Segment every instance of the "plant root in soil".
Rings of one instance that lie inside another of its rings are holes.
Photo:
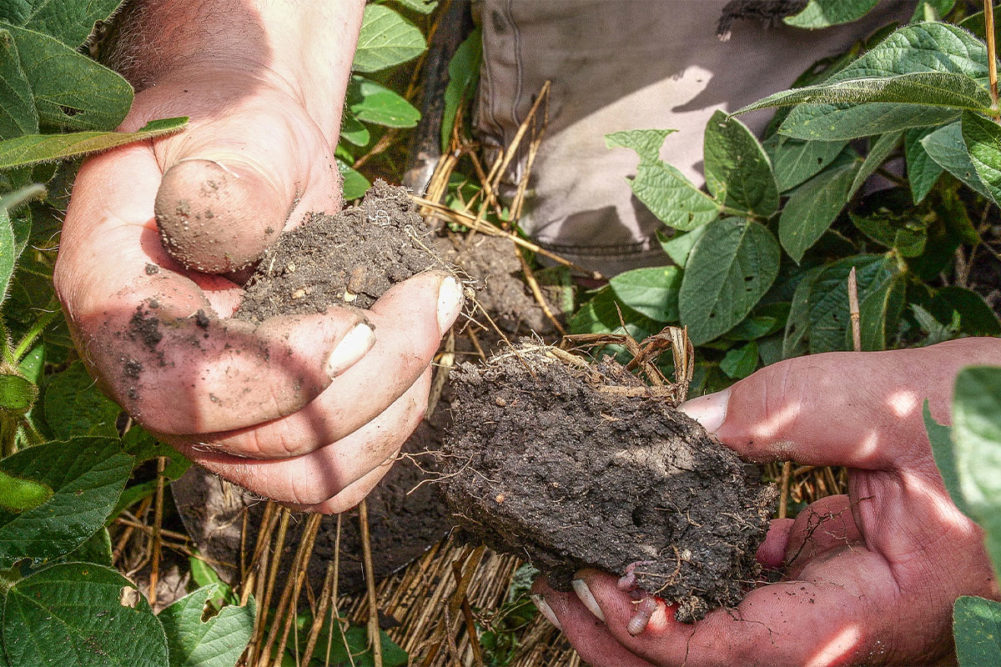
[[[637,588],[677,605],[676,618],[684,623],[701,619],[711,608],[736,605],[760,574],[755,552],[766,532],[776,494],[774,486],[762,483],[760,469],[744,462],[651,387],[645,396],[642,382],[610,358],[592,365],[567,363],[565,352],[537,345],[527,345],[492,358],[486,365],[463,364],[451,372],[454,385],[453,423],[446,439],[439,483],[464,535],[498,550],[529,559],[557,590],[570,590],[573,573],[584,566],[628,575]]]

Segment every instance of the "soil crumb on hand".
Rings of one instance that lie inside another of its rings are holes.
[[[569,590],[573,573],[584,566],[619,574],[631,571],[637,587],[679,605],[675,618],[686,623],[701,619],[711,608],[736,605],[760,572],[755,553],[766,532],[776,490],[762,483],[757,467],[744,462],[705,431],[698,423],[674,408],[616,362],[607,359],[591,367],[569,363],[544,346],[525,346],[492,358],[484,367],[464,364],[451,372],[454,385],[453,423],[445,440],[440,484],[456,521],[467,536],[504,552],[528,558],[557,590]]]
[[[245,288],[245,296],[235,316],[258,323],[271,316],[323,312],[330,306],[347,304],[367,309],[390,287],[428,269],[448,266],[432,252],[432,229],[416,211],[416,206],[405,188],[389,185],[379,179],[372,187],[359,205],[348,208],[333,216],[315,213],[301,226],[281,236],[275,245],[267,250]]]

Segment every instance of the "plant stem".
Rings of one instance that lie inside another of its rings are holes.
[[[993,0],[983,0],[984,7],[986,42],[987,43],[989,76],[990,89],[992,102],[992,113],[995,120],[1001,122],[1001,110],[999,110],[998,97],[997,57],[996,52],[993,5]]]
[[[20,362],[24,355],[28,353],[31,347],[47,326],[53,322],[61,313],[57,305],[50,303],[49,309],[39,319],[35,321],[31,328],[25,335],[13,351],[13,358],[16,362]]]

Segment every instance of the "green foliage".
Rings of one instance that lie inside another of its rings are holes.
[[[995,664],[1001,652],[1001,604],[980,597],[964,596],[957,599],[955,604],[953,626],[956,645],[956,653],[959,664],[964,667]]]
[[[444,96],[444,106],[441,133],[441,149],[443,153],[447,151],[458,110],[465,100],[470,98],[479,80],[479,72],[482,60],[482,30],[478,27],[460,44],[448,66],[449,80]]]
[[[211,584],[199,588],[165,608],[158,616],[167,634],[171,667],[230,667],[235,664],[252,636],[257,605],[251,597],[246,606],[225,606],[217,611],[212,606],[212,599],[223,595],[223,584]]]
[[[857,20],[865,15],[878,4],[878,0],[809,0],[806,6],[798,14],[786,18],[785,22],[789,25],[800,28],[815,29],[824,28]]]

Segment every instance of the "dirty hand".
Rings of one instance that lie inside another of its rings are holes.
[[[878,663],[925,664],[949,657],[952,605],[957,595],[999,596],[999,590],[985,551],[981,530],[952,504],[934,462],[922,420],[922,403],[928,398],[934,418],[948,422],[952,386],[958,369],[969,364],[1001,364],[1001,340],[966,339],[921,349],[871,353],[832,353],[789,360],[763,369],[725,391],[690,401],[683,408],[736,452],[753,461],[791,460],[807,465],[842,465],[850,467],[849,494],[819,499],[793,519],[775,520],[757,556],[765,566],[783,568],[783,580],[751,591],[736,609],[718,609],[692,626],[675,621],[672,609],[658,601],[645,630],[634,637],[626,629],[637,608],[631,597],[617,588],[615,576],[593,571],[580,571],[572,593],[560,593],[537,581],[534,592],[547,616],[559,625],[586,662],[601,666],[740,664],[744,665]]]
[[[124,70],[140,90],[122,130],[135,130],[151,119],[184,115],[192,119],[186,131],[155,141],[118,148],[88,160],[80,170],[63,229],[54,281],[82,357],[108,393],[142,423],[203,466],[255,492],[295,506],[336,513],[357,504],[387,470],[393,455],[423,416],[429,387],[429,361],[462,306],[458,283],[440,273],[425,273],[393,288],[368,311],[330,308],[326,313],[273,318],[258,326],[230,318],[243,294],[237,278],[191,271],[164,252],[153,211],[186,209],[203,233],[189,250],[198,256],[189,265],[214,265],[216,273],[239,269],[254,259],[279,232],[300,223],[308,211],[340,209],[340,185],[333,153],[363,2],[301,3],[291,0],[146,0],[129,4],[132,15],[126,17]]]

